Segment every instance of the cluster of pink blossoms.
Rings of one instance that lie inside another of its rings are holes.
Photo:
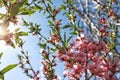
[[[6,45],[11,45],[12,44],[13,34],[14,33],[9,33],[3,36],[0,36],[0,40],[4,40],[6,43]]]
[[[97,42],[97,43],[92,40],[90,41],[87,40],[83,37],[79,37],[75,39],[75,41],[70,44],[67,50],[67,51],[58,50],[57,57],[62,61],[65,63],[65,68],[64,77],[69,76],[70,80],[79,80],[83,75],[84,73],[85,79],[85,80],[89,80],[91,78],[96,76],[97,77],[102,79],[100,80],[118,80],[115,78],[115,74],[118,72],[120,72],[120,59],[117,57],[116,56],[113,60],[110,56],[109,50],[107,44],[102,41]],[[90,74],[89,75],[89,76],[86,75]]]
[[[48,43],[49,42],[55,45],[59,43],[58,42],[60,41],[59,35],[58,37],[56,34],[51,34],[50,39],[48,39]]]

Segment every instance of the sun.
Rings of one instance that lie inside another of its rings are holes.
[[[5,30],[4,32],[1,26],[0,29],[0,35],[4,35],[5,34]]]
[[[15,29],[19,26],[15,24],[11,21],[8,21],[8,25],[6,26],[2,25],[5,23],[7,23],[5,22],[7,18],[6,19],[7,16],[3,16],[3,17],[2,19],[0,15],[1,20],[0,18],[0,50],[4,49],[9,46],[6,45],[6,43],[10,41],[11,43],[13,41],[12,37],[11,39],[6,39],[7,37],[7,35],[12,34],[16,33],[15,32]],[[1,7],[3,8],[0,8],[0,14],[5,14],[6,15],[7,11],[5,7]],[[6,25],[7,24],[5,24],[5,25]]]
[[[2,45],[2,47],[6,46],[6,44],[10,41],[11,43],[11,41],[10,37],[7,37],[11,34],[14,34],[15,29],[15,25],[11,23],[10,23],[8,27],[6,28],[3,27],[5,26],[0,26],[0,48]],[[12,38],[12,37],[11,36],[11,38]]]
[[[5,50],[10,48],[12,46],[9,46],[9,43],[4,40],[0,40],[0,52],[3,51],[1,52],[5,51]],[[5,33],[0,27],[0,36],[4,34]],[[11,30],[13,29],[12,27]]]
[[[8,27],[9,32],[12,33],[14,32],[16,28],[14,24],[12,23],[10,23]]]

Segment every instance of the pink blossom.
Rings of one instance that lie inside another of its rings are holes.
[[[67,71],[67,73],[63,75],[68,76],[69,76],[70,80],[79,79],[81,76],[81,74],[86,74],[85,72],[87,68],[87,72],[88,71],[95,76],[100,77],[104,80],[108,79],[109,80],[110,78],[111,73],[120,72],[120,70],[117,70],[120,69],[120,65],[119,60],[118,58],[114,58],[114,60],[112,64],[111,63],[111,58],[102,56],[102,55],[106,55],[108,53],[108,49],[107,44],[106,44],[102,41],[97,42],[97,43],[93,41],[94,40],[89,41],[84,38],[85,39],[81,39],[81,37],[77,37],[74,42],[73,42],[68,46],[68,50],[63,54],[62,51],[59,50],[57,54],[58,54],[58,58],[65,63],[65,71]],[[119,68],[118,67],[119,65]]]
[[[61,20],[55,20],[55,26],[57,27],[61,24]]]
[[[13,33],[9,33],[5,35],[0,37],[0,40],[4,40],[6,43],[6,45],[11,45],[12,43]]]

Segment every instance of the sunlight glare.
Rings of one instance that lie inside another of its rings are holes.
[[[6,44],[4,40],[0,40],[0,48],[1,52],[3,50],[5,50],[6,46]],[[0,36],[4,36],[6,32],[4,31],[2,27],[0,27]]]
[[[5,41],[1,40],[0,41],[0,49],[1,51],[0,52],[5,50],[7,46],[6,45]]]
[[[0,37],[8,34],[9,33],[13,33],[13,35],[16,28],[14,24],[10,22],[9,21],[9,25],[6,31],[4,28],[4,26],[0,26]],[[6,42],[4,40],[0,40],[0,50],[3,51],[7,49],[9,47],[11,46],[6,46]],[[5,7],[1,7],[3,8],[0,8],[0,13],[2,14],[6,14],[7,11]],[[4,20],[0,19],[0,25],[4,22],[2,21]],[[7,31],[8,29],[8,33]]]
[[[5,32],[2,28],[1,26],[0,29],[0,36],[4,36],[5,34]]]
[[[16,28],[14,24],[12,23],[11,22],[8,28],[9,32],[12,33],[14,32]]]

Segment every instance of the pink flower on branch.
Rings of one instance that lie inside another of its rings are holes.
[[[77,79],[81,78],[81,74],[83,74],[87,75],[86,72],[87,70],[87,74],[89,70],[90,74],[101,78],[103,79],[114,78],[114,76],[117,72],[118,71],[120,71],[120,70],[118,70],[118,66],[120,66],[119,59],[120,61],[120,59],[116,58],[114,58],[113,62],[111,65],[112,59],[107,56],[108,54],[109,56],[108,50],[109,50],[106,43],[102,41],[97,42],[97,43],[92,40],[91,41],[87,40],[84,38],[81,39],[81,37],[77,37],[77,39],[75,39],[74,43],[71,43],[69,47],[68,45],[68,50],[66,52],[60,50],[58,50],[57,55],[58,55],[58,59],[59,59],[64,62],[65,66],[65,71],[67,71],[67,73],[63,75],[68,76],[69,76],[71,80],[76,79]],[[111,78],[111,74],[109,73],[113,73],[113,75]],[[108,77],[108,78],[106,77],[107,75]],[[65,53],[61,53],[63,52]]]
[[[8,33],[8,34],[1,36],[0,35],[0,40],[4,40],[6,43],[6,45],[11,45],[12,44],[13,34],[14,33]]]

